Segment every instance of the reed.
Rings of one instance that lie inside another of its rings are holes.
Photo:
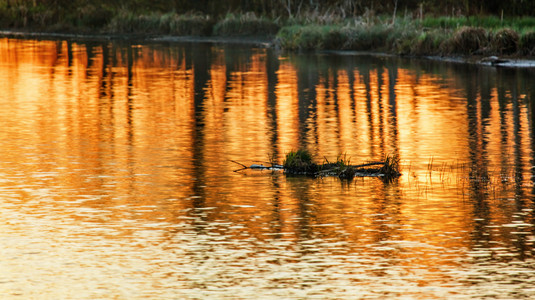
[[[383,166],[379,169],[379,172],[384,175],[385,178],[389,179],[397,177],[400,175],[400,160],[399,156],[395,155],[386,155],[383,161],[384,162]]]

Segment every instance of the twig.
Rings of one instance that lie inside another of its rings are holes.
[[[235,170],[234,172],[236,172],[246,169],[250,168],[249,167],[239,162],[233,160],[229,160],[232,162],[242,166],[242,169]]]
[[[386,163],[382,162],[370,162],[372,163],[368,163],[359,165],[353,165],[352,167],[358,168],[370,166],[377,165],[383,165]]]

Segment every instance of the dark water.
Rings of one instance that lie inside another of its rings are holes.
[[[267,49],[242,46],[203,44],[143,44],[21,40],[0,38],[0,277],[0,293],[3,299],[402,299],[535,298],[534,124],[535,70],[501,69],[388,57],[330,54],[286,54]],[[242,171],[232,160],[247,164],[283,160],[286,153],[303,147],[311,151],[318,162],[344,154],[354,163],[381,159],[386,155],[400,156],[403,176],[389,184],[376,177],[353,179],[288,177],[280,172]]]

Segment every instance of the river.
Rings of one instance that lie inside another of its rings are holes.
[[[405,58],[346,53],[297,54],[241,44],[25,39],[0,38],[0,294],[2,299],[410,299],[535,298],[535,184],[534,137],[535,70],[499,68]],[[365,163],[396,154],[400,159],[402,176],[391,182],[372,177],[360,177],[350,180],[288,176],[279,171],[242,170],[233,160],[247,165],[283,161],[288,152],[307,148],[318,162],[334,161],[342,155],[353,163]]]

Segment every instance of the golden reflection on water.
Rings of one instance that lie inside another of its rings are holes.
[[[377,57],[282,55],[268,49],[201,44],[139,45],[115,43],[19,40],[4,38],[0,40],[0,187],[3,240],[16,242],[15,250],[39,253],[42,246],[46,255],[22,258],[29,263],[17,266],[18,252],[10,250],[0,265],[19,275],[10,284],[0,283],[0,290],[15,296],[19,294],[33,259],[51,259],[50,267],[61,265],[60,256],[66,256],[76,267],[62,275],[44,268],[39,275],[72,284],[107,276],[132,276],[133,281],[113,280],[113,288],[133,288],[140,293],[131,295],[111,290],[111,295],[142,297],[141,289],[162,296],[193,293],[206,296],[213,292],[205,286],[220,284],[221,292],[241,285],[235,281],[246,269],[258,282],[243,281],[269,295],[274,289],[303,283],[300,292],[309,291],[304,279],[277,278],[284,263],[317,284],[317,294],[341,297],[352,291],[337,284],[359,287],[362,296],[388,295],[392,283],[404,285],[403,292],[423,298],[466,293],[466,282],[486,288],[483,283],[472,280],[463,267],[482,257],[499,262],[533,257],[533,89],[529,73]],[[240,167],[230,160],[248,164],[283,160],[286,152],[307,147],[320,162],[344,154],[356,163],[380,159],[389,154],[400,155],[404,175],[390,184],[375,178],[357,178],[350,182],[332,178],[310,179],[269,172],[233,172]],[[232,275],[215,279],[196,269],[209,258],[217,258],[212,266]],[[58,294],[53,284],[26,292],[29,296],[43,291],[52,298]],[[419,289],[412,285],[444,288],[440,293]],[[139,283],[149,276],[155,281],[152,288]],[[90,286],[83,295],[94,296],[99,287]],[[246,258],[254,258],[259,265],[250,270]],[[226,249],[237,256],[232,258],[214,249]],[[319,274],[330,279],[321,283],[314,276]],[[69,274],[83,278],[78,282],[64,276]],[[91,265],[96,249],[103,251]],[[127,248],[131,258],[120,252]],[[330,260],[316,265],[314,260]],[[153,262],[160,261],[156,271]],[[303,295],[293,290],[290,295]]]

